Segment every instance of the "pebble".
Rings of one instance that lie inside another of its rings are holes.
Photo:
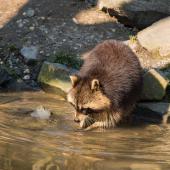
[[[23,80],[30,80],[30,75],[25,75],[23,78]]]
[[[38,52],[38,48],[35,46],[31,46],[29,47],[23,47],[20,51],[20,52],[25,59],[30,60],[36,60],[37,58]]]
[[[36,28],[32,26],[28,28],[31,30],[32,31]]]
[[[25,15],[29,17],[33,17],[35,15],[35,11],[34,10],[30,8],[30,9],[27,10]]]
[[[24,74],[29,74],[30,72],[30,70],[29,69],[25,69],[24,72]]]

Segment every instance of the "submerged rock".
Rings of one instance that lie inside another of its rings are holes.
[[[146,49],[154,54],[155,54],[155,58],[157,56],[165,57],[166,56],[170,56],[170,17],[167,17],[155,23],[149,27],[141,31],[137,34],[137,38],[140,44]]]
[[[69,75],[77,71],[73,69],[70,69],[64,65],[57,63],[44,62],[41,68],[38,78],[38,82],[40,82],[42,86],[45,91],[55,93],[64,97],[65,97],[66,94],[71,87],[71,85]]]
[[[152,69],[150,70],[144,74],[143,81],[143,89],[141,99],[144,100],[160,100],[164,97],[166,93],[166,89],[168,85],[168,82],[170,82],[166,79],[159,73],[154,69]]]

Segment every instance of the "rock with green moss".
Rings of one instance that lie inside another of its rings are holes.
[[[42,86],[45,91],[55,93],[64,97],[66,96],[66,94],[71,87],[70,78],[69,80],[69,75],[73,74],[77,71],[75,69],[71,69],[66,66],[62,64],[57,63],[53,63],[47,62],[45,61],[42,66],[38,77],[38,82],[40,82]]]
[[[170,82],[166,79],[158,72],[154,69],[152,69],[150,70],[144,74],[143,81],[143,89],[141,99],[144,100],[162,100],[166,93],[166,89],[168,85],[168,82]]]

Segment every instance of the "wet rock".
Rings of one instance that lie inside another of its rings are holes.
[[[170,15],[170,10],[169,5],[170,7],[170,1],[168,0],[153,0],[151,1],[145,0],[103,0],[98,0],[98,8],[100,9],[104,9],[109,12],[112,16],[116,16],[120,21],[120,22],[134,26],[136,26],[139,28],[144,28],[161,19],[165,17]]]
[[[77,71],[73,69],[70,69],[64,65],[56,63],[44,62],[41,69],[38,77],[38,81],[40,82],[42,86],[45,91],[55,93],[64,97],[65,97],[66,94],[71,87],[70,78],[69,80],[69,75]]]
[[[0,86],[6,83],[10,80],[11,80],[11,77],[8,72],[4,69],[0,67]]]
[[[31,61],[35,60],[33,61],[37,60],[38,52],[38,48],[34,46],[29,46],[31,47],[23,47],[20,51],[21,55],[24,57],[27,62]]]
[[[148,119],[150,119],[151,117],[154,118],[160,119],[158,120],[162,123],[168,123],[168,118],[170,115],[170,103],[158,102],[148,102],[144,103],[139,103],[138,106],[141,110],[142,109],[144,114],[148,116]]]
[[[167,80],[158,72],[154,69],[152,69],[150,70],[144,74],[143,81],[143,89],[141,99],[144,100],[160,100],[164,97],[166,93],[166,89],[168,85],[168,80]]]
[[[97,4],[97,0],[85,0],[86,3],[92,6],[95,6]]]
[[[40,106],[36,108],[36,110],[31,113],[31,116],[35,118],[37,118],[43,120],[48,120],[50,118],[51,114],[51,112],[43,107],[44,106]]]
[[[155,55],[162,56],[162,57],[166,56],[170,56],[170,21],[170,17],[165,18],[155,23],[149,27],[141,31],[137,34],[137,38],[140,44],[149,51],[153,53],[155,53]]]

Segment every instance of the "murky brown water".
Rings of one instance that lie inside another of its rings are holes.
[[[5,94],[1,94],[0,101],[0,170],[59,170],[63,169],[72,170],[123,170],[170,170],[170,127],[163,127],[150,125],[143,127],[133,127],[119,128],[112,130],[108,130],[104,132],[83,132],[77,131],[75,125],[72,120],[71,112],[73,111],[71,107],[61,99],[51,95],[47,95],[41,92]],[[30,117],[30,111],[39,105],[43,105],[55,113],[55,119],[47,121],[37,120]]]

